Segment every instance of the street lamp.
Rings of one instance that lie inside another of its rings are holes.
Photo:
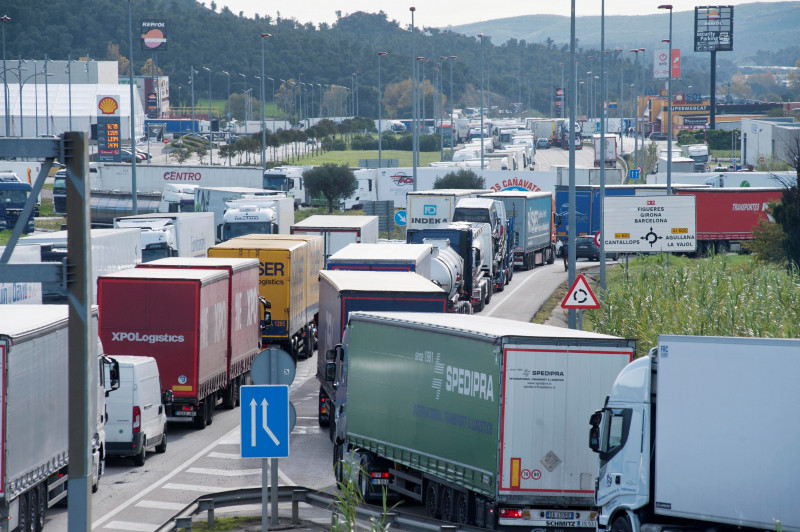
[[[272,35],[268,33],[260,33],[261,41],[261,56],[262,62],[261,87],[262,99],[260,103],[261,107],[260,118],[261,118],[262,140],[262,167],[265,172],[266,170],[266,139],[265,130],[266,126],[265,121],[265,108],[263,95],[265,94],[265,89],[264,84],[266,79],[265,72],[265,40],[272,37]]]
[[[9,22],[13,19],[4,14],[0,19],[2,23],[2,42],[3,64],[4,92],[5,116],[5,121],[6,137],[9,137],[10,133],[9,103],[8,86],[7,87],[6,75],[7,69],[6,62],[5,39],[5,23]]]
[[[553,107],[553,67],[549,65],[548,69],[550,72],[551,81],[550,86],[550,104],[549,115],[547,115],[551,117],[554,116]],[[530,93],[529,96],[530,98]]]
[[[418,191],[417,174],[417,169],[418,163],[417,159],[418,145],[417,117],[418,113],[417,102],[417,87],[416,64],[415,34],[414,27],[414,19],[415,7],[409,7],[411,14],[411,30],[412,52],[411,58],[412,60],[412,147],[412,169],[413,191]]]
[[[483,90],[484,86],[483,53],[483,42],[484,34],[477,34],[480,39],[480,68],[481,76],[480,99],[480,116],[481,138],[481,170],[484,170],[484,139],[485,135],[484,128],[484,94]]]
[[[672,28],[672,17],[673,5],[664,4],[657,7],[660,9],[665,9],[669,10],[669,50],[668,59],[669,63],[668,72],[668,123],[668,138],[667,171],[667,194],[671,195],[671,176],[672,154],[672,137],[673,133],[672,112],[672,51],[673,47]]]
[[[195,133],[195,108],[194,89],[195,85],[194,80],[194,73],[197,72],[192,65],[190,68],[190,78],[189,83],[191,86],[191,108],[192,128],[192,132]]]
[[[212,73],[211,68],[203,66],[202,69],[208,71],[209,75],[209,88],[208,92],[209,102],[209,109],[208,113],[209,123],[209,137],[210,141],[209,156],[209,165],[213,165],[213,140],[212,113],[211,109],[212,103],[211,83],[212,81],[211,77]]]
[[[379,122],[378,126],[379,146],[379,157],[378,168],[382,168],[382,105],[381,82],[381,57],[387,55],[387,52],[377,52],[378,62],[378,110]]]
[[[249,98],[247,95],[248,91],[246,78],[246,74],[242,73],[237,74],[243,78],[244,89],[242,93],[243,95],[244,112],[245,130],[245,135],[247,135],[248,110],[249,102]]]
[[[271,108],[271,112],[272,132],[275,128],[274,120],[275,122],[275,112],[276,106],[274,102],[275,94],[275,82],[274,78],[268,77],[266,79],[272,81],[271,88],[272,88],[271,97],[272,104]]]
[[[620,122],[619,126],[620,132],[620,138],[622,142],[622,133],[624,121],[624,60],[622,60],[621,54],[624,50],[620,48],[616,48],[614,51],[617,53],[617,56],[620,60],[620,90],[619,94],[620,100]]]
[[[638,86],[638,67],[639,49],[631,49],[630,52],[635,54],[634,73],[634,85],[635,99],[634,114],[635,112],[634,121],[634,138],[635,142],[634,155],[634,166],[638,168],[639,164],[638,157],[639,157],[638,146],[638,127],[640,112],[639,107]]]
[[[451,149],[451,161],[453,156],[455,138],[454,117],[454,112],[453,105],[454,107],[453,94],[453,63],[458,57],[454,55],[449,56],[450,62],[450,112],[451,134],[451,141],[450,145]]]
[[[565,101],[565,97],[564,76],[564,62],[559,63],[561,70],[561,83],[560,88],[562,92],[561,99],[561,110],[560,117],[563,118],[564,116]]]

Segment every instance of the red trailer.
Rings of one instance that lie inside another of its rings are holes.
[[[732,188],[686,189],[676,188],[675,193],[681,195],[694,195],[696,199],[696,226],[699,254],[714,250],[718,253],[724,253],[728,251],[740,251],[742,242],[754,239],[753,229],[759,221],[767,219],[767,209],[769,201],[780,201],[783,188]]]
[[[211,423],[219,392],[228,384],[227,361],[228,339],[228,272],[221,270],[203,270],[134,268],[98,277],[98,292],[100,337],[107,355],[133,355],[154,357],[158,364],[162,391],[173,390],[174,402],[166,406],[170,420],[193,420],[195,428],[202,428]]]
[[[138,268],[199,269],[224,270],[229,273],[228,302],[229,315],[228,320],[228,384],[222,392],[222,407],[233,408],[239,405],[239,388],[246,382],[253,360],[259,351],[260,339],[260,325],[258,292],[259,272],[259,261],[254,259],[191,257],[171,257],[139,264]]]

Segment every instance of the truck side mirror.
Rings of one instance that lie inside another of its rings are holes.
[[[108,387],[104,393],[107,398],[111,391],[119,389],[120,385],[120,373],[118,361],[113,358],[104,355],[102,358],[103,369],[106,383],[108,383]]]
[[[325,357],[326,361],[334,361],[335,359],[336,353],[335,349],[330,349],[326,351]]]
[[[325,381],[333,383],[335,379],[335,373],[336,367],[335,362],[327,362],[325,366]]]
[[[263,308],[263,324],[262,329],[267,326],[271,325],[271,312],[267,309],[271,309],[271,303],[263,297],[259,297],[259,300]]]
[[[173,403],[174,397],[174,393],[172,390],[168,390],[162,393],[162,402],[164,405],[168,405]]]
[[[590,425],[589,446],[592,451],[596,453],[602,453],[607,451],[607,442],[603,436],[605,429],[607,411],[603,410],[598,410],[590,418]]]
[[[563,224],[562,216],[561,214],[557,214],[556,217],[556,225],[558,226],[562,226]]]

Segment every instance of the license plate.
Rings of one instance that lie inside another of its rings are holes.
[[[178,411],[174,412],[175,417],[176,416],[194,416],[195,414],[194,412],[190,411]]]
[[[372,481],[373,485],[388,485],[388,479],[375,479]]]
[[[550,511],[546,512],[546,518],[551,519],[574,519],[574,513],[572,512]]]

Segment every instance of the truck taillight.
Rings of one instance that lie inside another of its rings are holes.
[[[389,473],[387,472],[372,472],[371,475],[373,479],[388,479],[389,477]]]
[[[523,513],[521,509],[511,508],[500,508],[500,518],[523,518]]]
[[[133,413],[132,417],[133,421],[132,426],[132,433],[139,433],[141,429],[141,412],[139,406],[133,406]]]

